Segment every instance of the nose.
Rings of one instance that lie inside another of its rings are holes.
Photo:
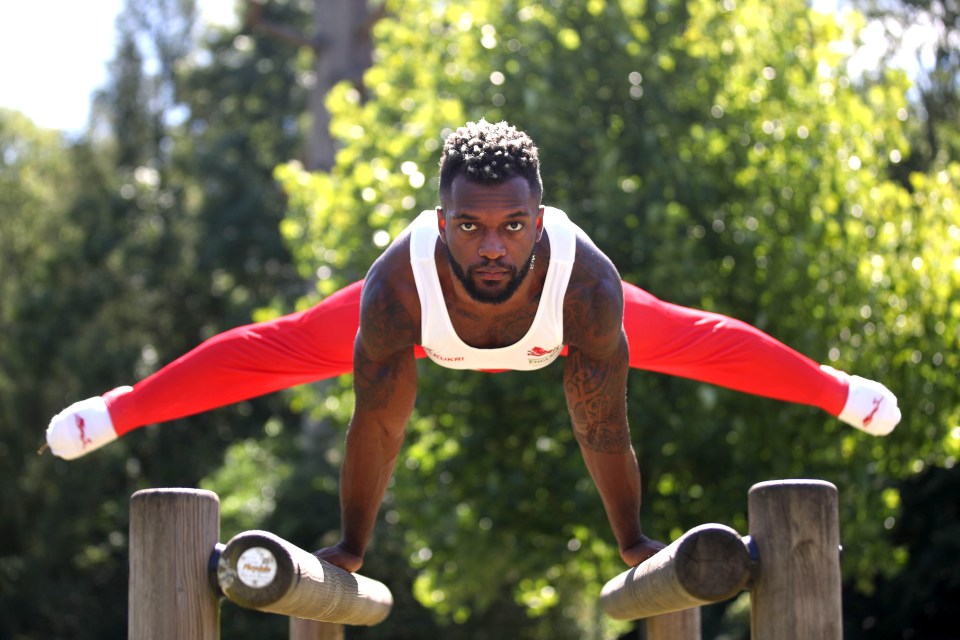
[[[488,260],[496,260],[503,257],[506,252],[506,247],[499,233],[495,231],[490,231],[485,233],[480,243],[478,251],[480,256]]]

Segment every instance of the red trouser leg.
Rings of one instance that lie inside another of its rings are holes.
[[[747,323],[725,316],[663,302],[649,293],[629,283],[623,283],[625,302],[623,323],[629,343],[631,367],[694,379],[752,394],[790,402],[815,406],[837,416],[844,406],[847,394],[846,385],[833,376],[822,371],[817,363]]]
[[[359,326],[361,281],[346,287],[309,309],[265,322],[238,327],[215,336],[134,386],[132,393],[110,392],[104,395],[118,435],[140,426],[172,420],[300,384],[338,376],[352,370],[354,340]],[[749,393],[819,407],[836,416],[841,411],[846,398],[846,385],[820,370],[816,363],[748,324],[731,318],[664,302],[639,288],[624,282],[624,325],[629,344],[631,367],[690,378]],[[424,357],[424,351],[418,346],[414,355]]]
[[[361,281],[348,286],[309,309],[265,322],[238,327],[215,336],[135,385],[131,393],[109,392],[105,397],[116,431],[120,435],[140,426],[172,420],[300,384],[337,376],[352,370],[354,340],[358,329]]]

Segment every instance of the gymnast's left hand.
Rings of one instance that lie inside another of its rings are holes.
[[[632,567],[637,566],[667,546],[660,542],[641,535],[633,544],[626,548],[620,550],[620,554],[625,563]]]

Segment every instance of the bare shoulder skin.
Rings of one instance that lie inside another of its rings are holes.
[[[373,264],[367,273],[362,292],[358,343],[363,345],[366,356],[377,358],[409,348],[418,343],[420,338],[420,304],[409,256],[409,233],[394,241]]]

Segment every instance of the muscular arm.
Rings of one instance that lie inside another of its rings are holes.
[[[625,339],[621,338],[618,353],[611,359],[598,360],[572,347],[566,362],[564,378],[565,394],[573,425],[574,432],[587,468],[599,492],[609,521],[623,558],[630,565],[637,564],[653,553],[636,552],[635,546],[645,541],[639,522],[641,481],[638,464],[632,447],[625,413],[626,347]]]
[[[416,393],[417,377],[412,348],[385,359],[375,360],[370,357],[362,339],[358,337],[355,355],[355,389],[357,406],[350,424],[346,440],[345,455],[340,474],[340,491],[343,546],[361,559],[371,537],[378,511],[394,468],[404,438],[406,425],[412,412]],[[360,566],[343,567],[355,572]]]
[[[368,278],[361,304],[360,328],[355,341],[354,358],[354,386],[356,405],[346,438],[345,453],[340,475],[340,492],[342,537],[337,546],[317,552],[321,557],[350,571],[359,569],[374,528],[378,511],[394,469],[416,398],[417,378],[413,345],[416,325],[394,284],[376,275],[376,267]]]
[[[638,464],[631,442],[626,410],[626,384],[629,362],[627,341],[621,325],[623,301],[616,272],[597,255],[580,262],[596,267],[574,275],[566,302],[564,322],[569,348],[564,374],[564,390],[574,432],[587,468],[597,487],[622,557],[632,567],[662,548],[661,544],[647,539],[641,532],[639,517],[641,502],[641,480]]]

